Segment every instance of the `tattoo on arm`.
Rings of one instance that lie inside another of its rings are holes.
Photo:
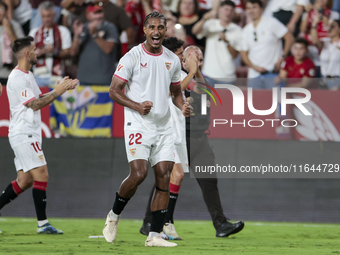
[[[25,105],[25,106],[34,110],[35,111],[36,111],[53,102],[58,96],[56,92],[54,91],[52,91],[48,93],[44,95],[43,95],[38,99],[33,100]]]

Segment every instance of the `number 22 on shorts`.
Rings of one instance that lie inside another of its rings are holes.
[[[137,144],[141,144],[143,143],[139,140],[143,137],[142,136],[140,133],[133,134],[133,133],[129,135],[129,144],[130,146],[134,144],[134,143]]]

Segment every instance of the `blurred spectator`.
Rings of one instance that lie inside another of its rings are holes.
[[[86,16],[89,22],[83,25],[76,20],[73,25],[74,36],[70,52],[72,56],[79,55],[78,78],[81,85],[110,85],[112,77],[116,67],[115,64],[117,60],[116,57],[116,46],[119,37],[117,29],[115,25],[109,22],[104,20],[104,14],[103,7],[99,5],[87,5]]]
[[[320,67],[321,63],[320,61],[319,50],[313,44],[312,39],[311,32],[313,21],[316,17],[319,19],[314,25],[316,29],[317,35],[320,40],[323,40],[328,37],[328,28],[330,23],[334,20],[339,19],[339,14],[330,10],[333,1],[325,0],[315,0],[314,5],[309,5],[306,9],[308,12],[304,14],[303,20],[301,24],[301,31],[304,35],[304,37],[308,40],[310,44],[309,49],[309,54],[314,63],[317,67],[317,72],[316,77],[319,78],[321,77]]]
[[[174,16],[178,19],[178,23],[184,26],[187,36],[191,37],[195,42],[195,44],[201,48],[204,48],[205,43],[204,39],[199,40],[196,36],[192,34],[192,29],[195,24],[202,18],[207,19],[214,16],[212,12],[207,12],[199,9],[199,5],[198,0],[180,0],[178,4],[177,11],[177,13],[173,13]]]
[[[293,36],[284,25],[275,18],[271,17],[262,17],[263,3],[259,0],[248,0],[246,4],[247,13],[252,21],[243,30],[243,45],[241,55],[244,62],[249,68],[248,75],[248,86],[258,89],[269,89],[276,85],[274,83],[274,78],[279,70],[282,62],[288,55],[290,51],[290,48],[294,40]],[[282,37],[285,41],[285,46],[283,54],[282,53]]]
[[[293,44],[291,52],[292,52],[292,56],[287,57],[282,64],[279,76],[275,79],[275,83],[278,84],[283,81],[287,86],[292,87],[312,88],[311,84],[315,84],[311,78],[315,78],[316,68],[314,64],[311,59],[307,56],[308,48],[308,44],[309,44],[307,40],[303,38],[298,38]]]
[[[27,1],[29,0],[4,0],[8,7],[7,15],[8,15],[9,20],[13,19],[18,22],[21,26],[26,36],[28,34],[30,30],[30,22],[32,14],[32,9],[31,4]]]
[[[13,57],[11,45],[17,38],[25,36],[18,22],[12,20],[10,21],[6,14],[8,9],[7,5],[2,1],[0,1],[0,81],[4,86],[7,82],[7,78],[10,73],[16,64],[16,59]]]
[[[194,45],[195,43],[193,39],[191,37],[187,36],[184,28],[181,24],[177,23],[176,24],[176,20],[172,18],[167,18],[167,26],[166,37],[175,37],[185,42],[183,46],[184,48],[190,45]]]
[[[311,38],[311,34],[310,34],[312,27],[313,24],[317,30],[317,34],[319,38],[324,38],[328,37],[328,30],[329,26],[333,19],[334,20],[340,19],[339,18],[339,13],[332,11],[331,10],[331,2],[328,0],[315,0],[315,2],[311,10],[306,14],[301,24],[301,29],[299,30],[305,34],[305,38],[310,42],[312,41]],[[313,23],[316,15],[319,19],[317,23]]]
[[[299,29],[300,19],[303,13],[304,9],[304,7],[308,4],[309,0],[271,0],[271,13],[272,11],[274,17],[276,18],[282,23],[287,26],[288,30],[293,34],[296,36],[299,34]]]
[[[131,0],[125,5],[125,10],[128,16],[130,17],[132,25],[135,27],[136,41],[137,45],[138,44],[142,42],[146,40],[145,39],[143,29],[143,23],[146,16],[147,15],[152,12],[152,6],[151,8],[152,1],[146,0]]]
[[[130,20],[124,9],[114,4],[108,0],[85,0],[87,1],[81,0],[63,0],[61,4],[63,8],[64,8],[75,14],[79,15],[79,20],[83,23],[87,22],[86,7],[89,3],[92,4],[97,4],[103,7],[104,13],[104,20],[114,24],[118,30],[119,35],[124,31],[126,31],[129,45],[133,45],[134,43],[135,32]]]
[[[44,1],[39,6],[40,14],[43,23],[41,27],[32,29],[29,34],[29,35],[33,37],[36,48],[36,52],[38,60],[37,63],[33,69],[34,76],[38,86],[53,85],[56,81],[62,77],[62,59],[68,58],[70,56],[69,52],[72,42],[71,35],[69,31],[66,27],[55,24],[54,19],[56,15],[53,2],[49,1]]]
[[[313,42],[321,52],[320,56],[321,64],[321,72],[329,89],[334,89],[338,88],[339,84],[340,70],[340,20],[336,20],[332,22],[329,28],[328,35],[329,38],[324,40],[320,40],[317,33],[317,25],[318,17],[316,17],[313,23],[312,30],[311,29],[312,38]]]
[[[30,2],[32,6],[33,9],[32,12],[30,24],[30,28],[31,30],[35,28],[41,27],[43,23],[40,10],[39,9],[40,4],[45,0],[30,0]],[[60,16],[61,18],[61,13],[60,0],[51,0],[54,4],[54,11],[55,15],[54,18],[54,22],[55,24],[59,24]]]
[[[235,5],[233,1],[226,0],[221,3],[218,13],[219,19],[211,19],[207,20],[203,18],[193,26],[193,32],[199,40],[206,36],[206,41],[205,60],[202,71],[210,85],[227,82],[233,82],[237,79],[235,73],[236,69],[233,61],[238,55],[242,48],[241,39],[242,41],[242,29],[237,25],[232,22],[235,11]]]

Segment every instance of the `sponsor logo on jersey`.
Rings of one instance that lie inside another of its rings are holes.
[[[27,90],[23,90],[25,91],[22,91],[22,97],[27,98]]]
[[[38,156],[40,160],[40,161],[44,163],[44,155],[39,155],[41,156]]]
[[[120,71],[124,66],[125,65],[119,64],[117,70]]]
[[[171,63],[167,62],[165,62],[166,69],[169,71],[171,68]]]
[[[141,62],[140,64],[141,66],[145,68],[147,68],[147,63],[144,64],[144,66]]]
[[[134,149],[130,149],[130,154],[133,156],[135,156],[136,152],[136,148],[132,148]]]
[[[300,69],[300,73],[302,76],[305,72],[305,71],[302,67],[302,69]]]

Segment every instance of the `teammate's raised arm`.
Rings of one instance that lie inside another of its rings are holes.
[[[28,102],[25,106],[32,109],[36,111],[46,106],[51,103],[57,98],[63,94],[68,90],[70,89],[74,89],[76,85],[77,85],[79,81],[70,79],[68,77],[64,77],[60,82],[58,80],[55,84],[55,89],[52,91],[41,96],[40,98],[32,100],[33,101]]]

